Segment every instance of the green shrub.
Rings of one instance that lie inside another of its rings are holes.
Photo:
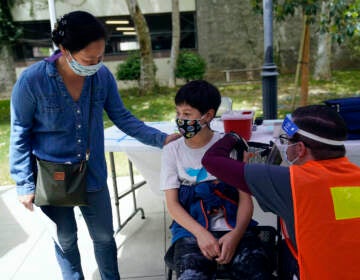
[[[181,51],[178,58],[177,62],[176,73],[176,77],[185,79],[187,81],[198,79],[203,79],[206,69],[206,63],[204,59],[199,55],[196,53],[188,51]]]
[[[116,79],[119,80],[139,80],[140,78],[140,64],[141,66],[140,57],[140,53],[138,52],[132,52],[125,61],[117,66],[116,73]]]
[[[139,50],[134,52],[130,53],[126,60],[122,63],[120,63],[117,67],[115,75],[117,80],[135,80],[139,81],[140,80],[141,70],[141,59]],[[157,70],[157,68],[154,62],[153,68],[155,73]]]

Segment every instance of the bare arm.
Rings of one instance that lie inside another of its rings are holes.
[[[221,248],[221,253],[220,257],[216,259],[217,262],[223,264],[229,263],[233,257],[236,251],[236,249],[252,217],[253,213],[253,204],[251,196],[245,192],[239,191],[239,200],[237,214],[236,225],[234,229],[227,233],[219,239],[219,241]]]

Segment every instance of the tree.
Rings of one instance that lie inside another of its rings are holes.
[[[281,21],[286,19],[287,16],[293,16],[297,7],[302,10],[304,25],[303,37],[300,41],[304,44],[299,48],[302,49],[301,60],[297,62],[301,64],[301,94],[300,105],[306,105],[308,97],[308,87],[310,68],[309,62],[310,56],[310,25],[320,21],[320,23],[318,30],[322,32],[329,32],[338,43],[342,43],[346,37],[351,37],[355,34],[360,32],[359,19],[360,21],[360,0],[335,0],[323,1],[328,6],[323,8],[329,11],[329,17],[322,17],[322,19],[318,21],[316,20],[323,2],[322,0],[283,0],[285,1],[274,0],[274,4],[273,7],[276,19]],[[261,0],[253,0],[253,6],[256,11],[262,10]]]
[[[141,66],[141,60],[140,53],[137,51],[134,52],[130,53],[129,54],[126,60],[122,63],[118,64],[117,68],[116,69],[116,79],[119,80],[137,80],[140,87]],[[155,71],[156,73],[157,69],[154,63],[154,73]]]
[[[172,0],[172,44],[171,48],[170,65],[169,82],[169,86],[170,88],[174,88],[176,84],[176,79],[175,75],[176,67],[176,63],[178,58],[180,46],[180,27],[179,6],[179,0]]]
[[[332,40],[330,32],[320,32],[318,39],[318,43],[316,59],[314,67],[314,72],[313,77],[317,80],[330,80],[331,76],[331,54]],[[326,22],[329,17],[328,5],[323,0],[321,8],[321,17],[324,18],[320,21],[326,20]]]
[[[141,62],[140,85],[139,90],[141,94],[147,94],[145,93],[153,91],[156,85],[155,68],[154,60],[153,59],[151,39],[147,23],[144,17],[138,4],[137,0],[126,0],[127,5],[131,16],[134,23],[137,34],[140,50]]]
[[[16,75],[14,62],[12,48],[13,45],[20,36],[21,36],[22,32],[21,28],[17,27],[13,21],[10,9],[14,3],[14,1],[6,0],[1,0],[0,5],[0,93],[9,92],[16,80]]]
[[[359,24],[360,2],[359,0],[353,1],[348,1],[339,0],[335,1],[329,1],[332,3],[323,0],[321,8],[320,29],[317,60],[315,65],[314,74],[314,79],[329,79],[331,76],[330,61],[332,40],[333,40],[341,44],[346,40],[346,37],[350,37],[359,36]]]
[[[351,38],[355,35],[360,36],[360,0],[333,0],[328,2],[329,18],[323,18],[321,22],[321,32],[329,32],[332,36],[335,41],[340,44],[344,42],[347,38]]]

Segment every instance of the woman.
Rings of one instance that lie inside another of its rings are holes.
[[[116,244],[113,235],[113,231],[111,204],[107,184],[107,172],[104,151],[104,131],[102,115],[104,109],[117,127],[146,144],[160,147],[178,136],[165,134],[146,125],[131,114],[124,106],[119,95],[116,83],[112,74],[102,63],[105,47],[106,31],[103,25],[91,14],[81,11],[76,11],[64,15],[58,22],[52,33],[52,40],[59,49],[51,57],[30,66],[24,71],[14,86],[11,101],[11,132],[10,155],[11,174],[16,183],[19,200],[29,210],[33,209],[35,186],[33,168],[34,158],[59,163],[77,163],[84,159],[88,148],[90,152],[87,177],[87,194],[88,206],[81,206],[80,208],[94,244],[95,255],[102,279],[119,279]],[[41,210],[56,223],[59,243],[55,244],[56,255],[64,279],[84,279],[77,242],[77,229],[73,207],[42,206]]]

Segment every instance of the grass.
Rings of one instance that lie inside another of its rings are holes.
[[[354,71],[338,71],[334,72],[331,81],[320,81],[310,80],[308,104],[322,104],[325,100],[329,99],[354,96],[360,96],[360,89],[358,81],[360,78],[360,71]],[[256,116],[260,116],[263,114],[262,109],[262,87],[261,82],[240,85],[226,86],[219,86],[222,95],[231,97],[234,103],[233,105],[234,109],[242,109],[244,108],[256,110]],[[277,94],[278,112],[278,118],[283,118],[285,115],[293,110],[292,105],[292,95],[294,91],[300,92],[294,85],[294,75],[281,75],[278,80],[278,90]],[[295,105],[299,106],[299,95],[297,93]]]
[[[10,136],[9,138],[10,132],[10,104],[9,100],[0,100],[0,185],[6,185],[14,183],[10,180],[9,172],[9,156],[8,152],[9,148]]]
[[[121,91],[121,96],[125,105],[135,116],[144,121],[151,121],[174,120],[175,114],[173,100],[175,95],[176,89],[160,88],[155,92],[146,96],[139,96],[136,90],[133,89]],[[309,104],[321,104],[324,100],[336,98],[355,96],[360,96],[360,88],[358,82],[360,78],[360,70],[355,71],[338,71],[334,72],[331,81],[310,81],[309,90]],[[233,109],[237,110],[242,109],[254,109],[256,116],[262,116],[262,87],[261,82],[251,82],[247,83],[232,85],[217,85],[222,95],[231,97],[233,101]],[[8,153],[10,129],[9,125],[10,119],[10,104],[9,100],[0,100],[0,185],[5,185],[14,184],[9,175]],[[283,118],[285,114],[292,111],[292,94],[296,89],[294,85],[294,75],[281,75],[278,79],[278,118]],[[121,153],[116,153],[116,158],[118,169],[117,174],[121,176],[128,173],[126,166],[126,157]],[[104,113],[104,125],[109,128],[112,124]],[[299,98],[297,95],[296,101],[297,103]]]

